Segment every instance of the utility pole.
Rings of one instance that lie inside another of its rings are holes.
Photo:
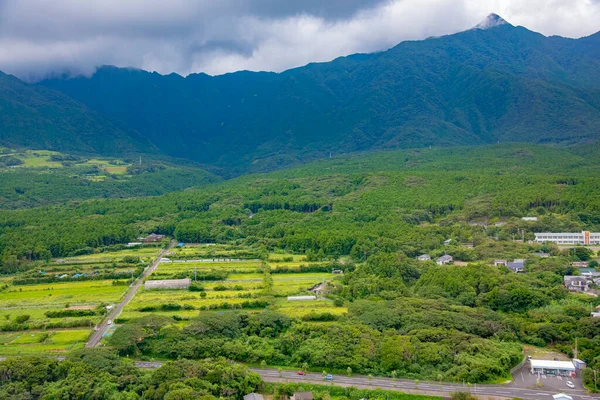
[[[576,336],[575,341],[574,358],[577,359],[578,357],[578,339]]]
[[[594,368],[593,373],[594,371],[594,379],[595,387],[595,391],[597,391],[597,372]]]

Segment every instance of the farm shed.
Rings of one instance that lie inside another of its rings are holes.
[[[290,301],[294,301],[311,300],[316,300],[316,296],[288,296],[287,300]]]
[[[145,282],[144,287],[146,290],[165,289],[188,289],[191,283],[191,278],[186,278],[184,279],[162,280],[149,280]]]

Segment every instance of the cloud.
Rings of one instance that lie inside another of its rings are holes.
[[[578,37],[594,33],[600,28],[600,2],[596,0],[429,0],[199,0],[127,0],[65,0],[58,2],[47,0],[0,0],[0,69],[31,81],[56,73],[90,74],[100,65],[130,66],[165,73],[175,72],[184,75],[195,72],[218,74],[242,69],[280,71],[315,61],[326,61],[345,54],[385,50],[403,40],[421,39],[469,29],[491,12],[496,12],[515,25],[522,25],[544,34]]]

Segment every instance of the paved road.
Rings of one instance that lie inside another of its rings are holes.
[[[103,337],[111,326],[107,324],[107,321],[114,321],[119,315],[124,307],[129,303],[143,283],[144,279],[150,275],[156,268],[159,264],[161,259],[174,245],[176,242],[172,241],[167,247],[161,251],[150,267],[146,269],[142,275],[135,281],[122,301],[114,307],[108,315],[99,324],[97,329],[90,338],[85,347],[91,348],[96,346],[99,344]]]
[[[449,397],[451,393],[458,391],[469,391],[480,397],[490,396],[503,398],[518,398],[530,400],[552,400],[552,395],[558,393],[555,391],[547,391],[542,388],[536,389],[527,389],[511,387],[500,385],[472,385],[470,388],[459,384],[431,382],[422,382],[416,385],[414,381],[375,377],[370,380],[366,377],[357,375],[350,377],[335,374],[332,384],[340,386],[352,386],[362,388],[378,388],[418,394],[425,394]],[[321,384],[325,383],[321,375],[316,373],[309,373],[304,376],[300,376],[294,371],[282,371],[281,375],[274,369],[250,369],[259,374],[264,381],[273,382],[284,382],[288,381],[314,383]],[[566,389],[561,392],[568,394],[575,400],[583,400],[600,399],[599,395],[588,395],[584,389]],[[141,368],[153,369],[161,367],[162,362],[136,362],[137,366]]]

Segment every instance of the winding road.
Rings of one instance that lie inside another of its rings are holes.
[[[161,260],[168,251],[173,247],[176,242],[172,240],[166,248],[161,251],[150,267],[146,268],[142,275],[136,279],[129,289],[129,290],[121,302],[115,306],[105,318],[98,324],[96,329],[84,347],[92,348],[97,346],[112,325],[107,324],[108,321],[114,321],[119,315],[125,306],[129,303],[143,283],[145,278],[147,278],[156,268],[160,263]]]

